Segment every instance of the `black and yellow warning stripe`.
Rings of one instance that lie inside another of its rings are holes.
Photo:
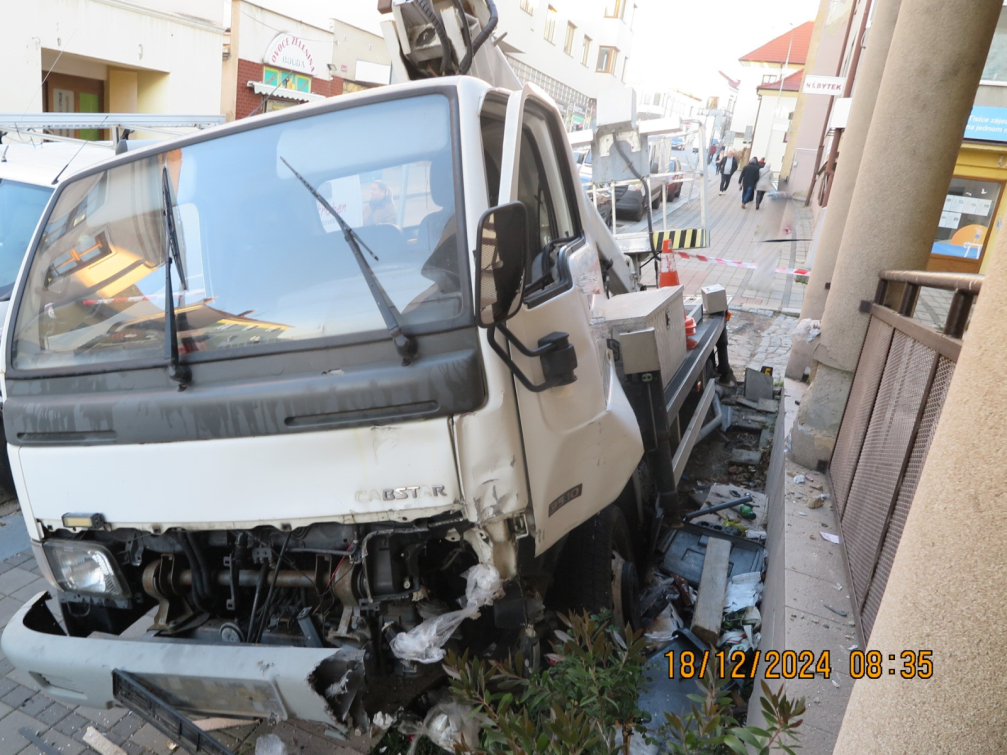
[[[706,229],[692,228],[658,232],[654,233],[655,248],[660,252],[664,247],[665,241],[671,240],[672,250],[704,248],[709,246],[709,234]]]

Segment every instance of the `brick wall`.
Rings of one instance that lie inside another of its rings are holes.
[[[236,119],[247,117],[259,107],[264,99],[264,95],[258,95],[246,84],[250,81],[262,81],[264,65],[239,58],[237,76]],[[334,77],[330,80],[313,77],[311,88],[312,93],[322,95],[326,97],[341,95],[343,91],[343,78]]]

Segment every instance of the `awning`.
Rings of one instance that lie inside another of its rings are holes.
[[[253,90],[256,94],[263,95],[268,95],[272,97],[306,102],[324,99],[324,95],[303,92],[260,82],[252,81],[248,81],[247,86]]]

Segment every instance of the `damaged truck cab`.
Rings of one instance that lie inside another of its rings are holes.
[[[472,646],[524,644],[534,651],[550,607],[611,606],[627,621],[635,588],[634,544],[656,516],[653,480],[637,472],[645,451],[639,421],[624,391],[602,310],[609,296],[627,292],[625,262],[583,194],[556,106],[532,88],[504,92],[472,77],[451,77],[386,87],[239,122],[119,157],[60,185],[47,209],[13,298],[4,344],[4,420],[17,491],[36,557],[52,586],[12,618],[1,640],[4,653],[54,698],[101,708],[115,703],[121,671],[150,685],[170,704],[184,711],[358,722],[383,704],[384,687],[364,681],[388,676],[420,685],[452,634]],[[609,574],[589,596],[561,580],[593,569]]]

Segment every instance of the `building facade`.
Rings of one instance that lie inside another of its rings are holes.
[[[305,17],[295,18],[285,13],[283,4],[272,0],[232,0],[228,58],[224,61],[221,110],[229,119],[242,118],[336,95],[343,93],[343,78],[332,75],[330,67],[333,59],[334,37],[331,19]]]
[[[972,273],[985,272],[1004,218],[1003,196],[1007,182],[1007,13],[1002,12],[959,152],[955,171],[941,215],[934,219],[936,228],[929,270]],[[820,14],[817,24],[827,21],[817,49],[816,71],[839,71],[846,97],[802,93],[801,100],[807,103],[795,128],[801,151],[787,151],[784,171],[789,171],[790,192],[806,198],[814,213],[816,228],[820,230],[834,174],[841,160],[846,118],[857,92],[858,61],[869,42],[875,0],[849,0],[834,8],[825,0],[822,5],[848,15]]]
[[[501,45],[519,79],[539,86],[552,96],[564,115],[568,129],[590,128],[594,120],[595,104],[599,93],[624,84],[632,53],[634,35],[633,28],[637,5],[631,0],[498,0],[499,19],[498,34],[506,34]]]
[[[5,3],[0,26],[0,61],[7,75],[0,93],[0,113],[78,112],[84,113],[131,112],[166,114],[218,115],[221,89],[220,69],[226,8],[224,0],[36,0],[30,3]],[[92,130],[64,135],[98,139],[103,133]]]
[[[814,22],[806,22],[779,36],[740,58],[741,74],[738,90],[738,98],[733,117],[733,129],[737,135],[733,144],[735,151],[752,150],[756,126],[760,116],[761,95],[760,88],[778,86],[780,81],[802,70],[806,64],[814,28]]]
[[[792,125],[804,72],[800,70],[780,81],[766,84],[758,88],[759,106],[751,144],[750,154],[766,160],[767,165],[775,172],[780,171],[783,165],[784,156],[792,131]]]
[[[638,117],[646,119],[677,117],[682,119],[695,118],[700,114],[702,102],[701,98],[678,90],[665,88],[660,89],[641,87],[635,87],[638,93],[637,106]]]

